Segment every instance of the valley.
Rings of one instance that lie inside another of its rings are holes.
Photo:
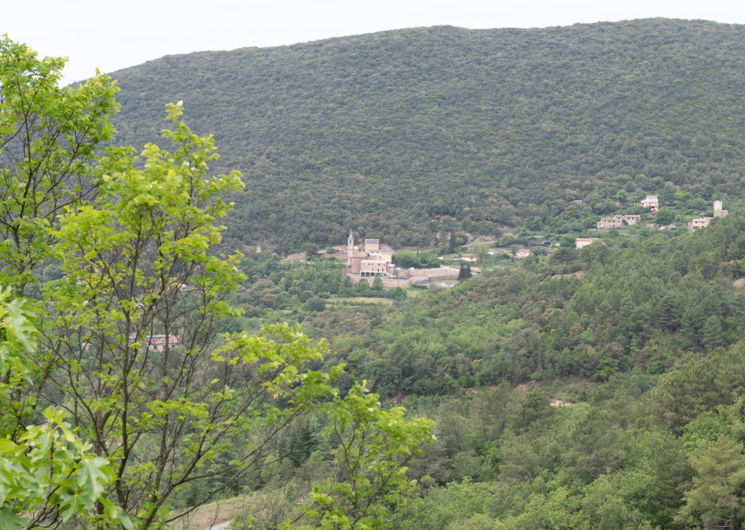
[[[61,60],[38,58],[31,50],[4,37],[0,51],[0,406],[0,527],[203,528],[230,520],[230,528],[406,528],[451,529],[598,528],[742,528],[745,524],[745,117],[745,26],[690,20],[646,19],[537,29],[469,30],[447,26],[398,30],[286,46],[168,56],[63,89],[57,86]]]

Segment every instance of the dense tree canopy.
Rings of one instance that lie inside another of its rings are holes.
[[[237,195],[231,233],[244,244],[266,243],[281,250],[302,249],[309,240],[320,245],[341,244],[350,228],[360,236],[380,237],[395,247],[425,245],[461,229],[471,233],[497,233],[503,226],[593,226],[601,214],[632,212],[645,193],[658,193],[665,208],[688,192],[708,203],[714,193],[736,198],[742,190],[745,126],[739,118],[745,102],[741,88],[745,57],[745,27],[706,22],[651,19],[550,28],[474,30],[446,27],[408,29],[266,49],[250,48],[167,57],[114,73],[121,89],[122,111],[115,120],[125,142],[140,145],[159,130],[158,114],[165,103],[184,99],[188,122],[201,134],[213,133],[221,147],[223,168],[239,168],[244,174],[248,191]]]

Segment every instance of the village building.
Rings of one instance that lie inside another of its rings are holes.
[[[659,201],[657,195],[647,195],[645,199],[641,201],[641,206],[645,208],[650,208],[652,212],[656,212],[659,208]]]
[[[635,225],[639,222],[641,216],[634,214],[623,215],[619,214],[612,217],[605,217],[600,219],[596,224],[598,229],[609,228],[618,228],[626,225],[630,226]]]
[[[517,250],[515,254],[517,258],[525,258],[529,256],[530,256],[531,252],[528,248],[522,248]]]
[[[381,250],[380,240],[375,238],[366,238],[364,241],[364,250],[360,250],[354,244],[354,237],[350,229],[347,244],[347,266],[352,274],[358,274],[362,277],[387,276],[395,276],[396,269],[392,262],[392,255]]]
[[[380,243],[379,239],[375,238],[369,238],[364,240],[364,251],[368,253],[375,253],[379,252],[380,248]]]
[[[632,226],[638,224],[641,218],[641,216],[637,214],[627,214],[623,216],[625,221],[627,225]]]
[[[622,216],[617,216],[609,218],[602,218],[596,223],[597,229],[617,228],[623,226],[623,222],[622,219],[616,219]]]
[[[360,274],[362,261],[368,257],[367,253],[358,249],[354,244],[354,238],[350,229],[348,237],[346,254],[347,252],[347,261],[346,265],[353,274]]]
[[[364,277],[387,276],[394,276],[396,271],[395,266],[390,262],[385,261],[375,258],[377,259],[366,259],[361,261],[360,266],[360,276]]]
[[[689,231],[693,231],[700,228],[704,228],[708,226],[710,222],[713,218],[711,217],[703,217],[699,218],[695,218],[691,220],[688,224]]]
[[[575,241],[575,245],[576,249],[581,249],[592,244],[597,241],[603,242],[601,238],[576,238]]]
[[[720,200],[715,200],[713,204],[713,217],[716,218],[720,218],[725,216],[728,214],[728,210],[726,210],[722,209],[723,205],[722,201]]]

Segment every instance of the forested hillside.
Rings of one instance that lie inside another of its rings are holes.
[[[603,382],[616,373],[637,370],[654,375],[668,371],[683,353],[707,354],[719,346],[729,346],[745,337],[745,293],[742,288],[745,266],[745,215],[739,210],[697,233],[676,235],[668,231],[658,232],[626,248],[612,247],[599,243],[565,253],[558,263],[559,251],[549,258],[519,267],[503,267],[448,290],[413,296],[395,305],[324,306],[324,300],[340,296],[363,296],[368,293],[327,273],[323,275],[306,265],[302,276],[296,269],[280,270],[277,259],[249,265],[251,286],[243,291],[240,302],[248,314],[299,321],[310,334],[330,339],[336,357],[346,362],[349,372],[359,379],[367,379],[382,395],[446,395],[464,388],[498,384],[505,379],[515,384],[575,376]],[[555,273],[565,268],[582,269],[584,278]]]
[[[745,70],[745,27],[696,21],[654,19],[542,29],[469,30],[450,27],[408,29],[266,49],[251,48],[167,57],[115,73],[122,110],[115,118],[119,141],[137,146],[157,134],[165,103],[184,100],[186,120],[201,134],[213,133],[222,155],[220,166],[242,170],[246,184],[231,220],[232,236],[246,243],[268,243],[284,251],[302,246],[308,240],[321,244],[342,242],[348,228],[383,238],[394,246],[430,243],[437,232],[460,228],[472,233],[493,233],[503,226],[550,224],[571,200],[584,199],[590,210],[578,213],[579,218],[612,212],[620,189],[635,201],[642,193],[660,191],[666,181],[703,199],[741,192],[745,135],[743,78]]]
[[[743,399],[745,388],[745,212],[738,210],[693,234],[637,228],[646,236],[625,245],[595,243],[579,251],[562,246],[549,256],[535,256],[485,273],[446,291],[410,292],[405,300],[390,302],[362,297],[371,293],[335,275],[337,263],[289,263],[263,254],[245,264],[249,279],[239,298],[248,314],[299,321],[312,336],[328,336],[335,362],[345,361],[347,372],[340,382],[342,387],[364,378],[385,397],[436,419],[436,439],[426,450],[426,458],[412,464],[412,475],[422,480],[422,498],[403,513],[404,521],[416,528],[460,529],[465,528],[742,528],[745,523],[745,433]],[[282,495],[280,486],[266,483],[265,489]],[[558,274],[565,270],[583,270],[584,274]],[[310,424],[308,440],[316,439]],[[290,465],[282,471],[292,478]]]
[[[234,504],[231,528],[744,528],[745,516],[745,212],[736,199],[742,175],[740,104],[736,90],[741,28],[694,22],[645,21],[531,31],[414,30],[279,48],[158,60],[147,68],[200,59],[204,66],[243,52],[254,63],[238,93],[273,100],[272,106],[211,105],[222,98],[217,76],[202,72],[190,112],[201,133],[212,127],[229,151],[221,166],[246,164],[247,190],[236,172],[215,173],[216,147],[182,121],[182,104],[169,105],[159,147],[150,143],[138,158],[114,137],[115,88],[104,74],[79,87],[58,89],[62,59],[39,59],[28,47],[0,37],[0,285],[0,527],[162,528],[184,524],[201,508]],[[433,250],[396,253],[412,267],[433,263],[462,264],[470,272],[432,291],[397,278],[407,289],[346,275],[334,249],[309,248],[304,260],[284,259],[272,252],[231,253],[236,243],[267,242],[281,252],[306,242],[337,242],[347,222],[359,233],[376,230],[393,244],[440,242]],[[602,231],[603,239],[577,251],[574,238],[601,213],[634,208],[639,195],[657,190],[663,209],[636,224]],[[127,121],[135,107],[161,115],[156,87],[125,88],[119,127],[135,145],[151,139],[149,114]],[[731,210],[692,234],[680,226],[717,194]],[[183,84],[171,79],[169,98],[191,101],[192,68],[181,65]],[[520,225],[495,241],[467,243],[464,233],[495,230]],[[357,71],[379,76],[380,89],[359,80]],[[424,92],[450,94],[441,101],[418,95],[409,78]],[[221,222],[231,223],[232,239],[223,240]],[[272,71],[273,93],[258,80]],[[339,82],[323,84],[323,70]],[[240,201],[232,217],[230,195]],[[521,244],[530,255],[517,259]]]

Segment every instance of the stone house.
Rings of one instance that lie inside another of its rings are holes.
[[[375,238],[369,238],[364,240],[364,251],[368,253],[375,253],[380,251],[380,243],[379,239]]]
[[[689,231],[693,231],[700,228],[704,228],[708,226],[710,222],[713,218],[711,217],[703,217],[699,218],[695,218],[691,220],[688,224]]]
[[[640,215],[631,214],[627,215],[623,215],[619,214],[612,217],[605,217],[600,219],[596,224],[597,228],[601,229],[606,228],[618,228],[627,225],[631,226],[637,224],[640,219]]]
[[[647,195],[645,199],[641,201],[641,206],[646,208],[650,208],[652,212],[656,212],[659,208],[659,201],[657,195]]]

